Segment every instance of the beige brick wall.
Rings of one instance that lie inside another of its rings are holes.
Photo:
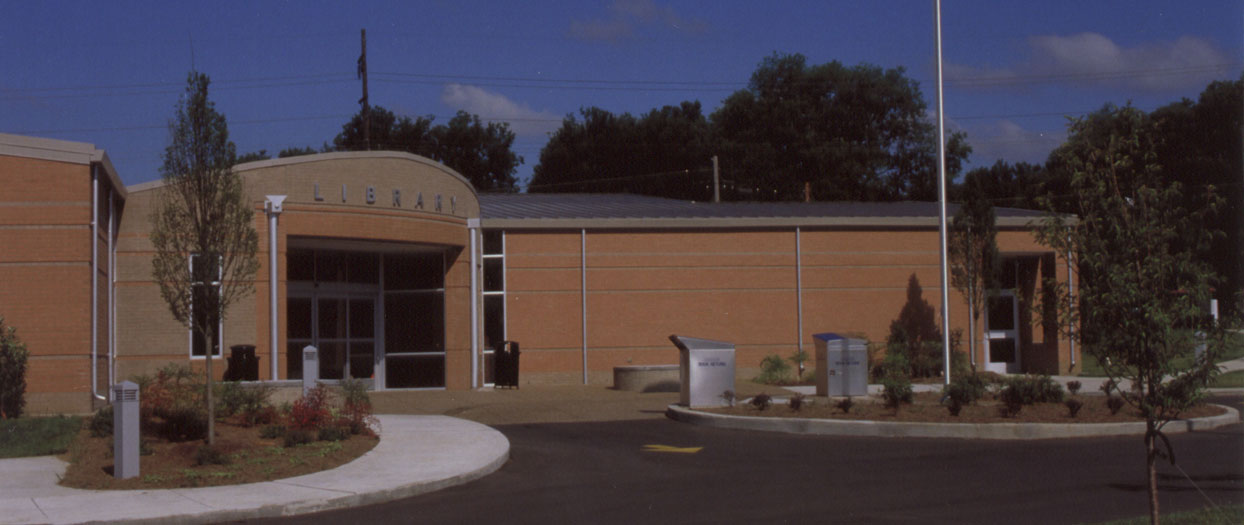
[[[737,367],[756,368],[763,357],[775,353],[787,357],[797,349],[801,338],[807,352],[814,349],[812,334],[829,331],[851,333],[882,343],[907,300],[908,281],[915,275],[922,288],[922,298],[939,311],[941,290],[937,230],[850,230],[813,228],[801,232],[803,331],[797,330],[799,297],[795,260],[795,232],[791,229],[764,231],[731,230],[586,232],[588,375],[608,383],[611,367],[630,364],[677,363],[678,353],[667,337],[676,334],[732,341],[736,346]],[[523,382],[581,382],[583,335],[580,232],[506,231],[506,266],[507,328],[510,339],[521,342]],[[1068,345],[1035,317],[1023,338],[1027,370],[1051,373],[1069,370]],[[1046,252],[1027,231],[1002,231],[998,242],[1004,254],[1038,254]],[[967,302],[957,289],[950,289],[952,329],[968,330]],[[1059,279],[1067,278],[1064,267],[1056,272]],[[966,338],[960,351],[967,352]]]
[[[478,203],[468,184],[446,172],[443,166],[413,157],[378,153],[376,159],[349,153],[243,165],[241,171],[254,212],[254,226],[259,237],[257,257],[260,266],[254,278],[252,294],[237,303],[228,311],[224,329],[226,358],[230,345],[254,344],[260,360],[260,379],[270,379],[271,359],[269,305],[269,253],[268,220],[263,208],[264,195],[287,194],[277,229],[278,317],[280,321],[277,350],[278,379],[286,377],[286,257],[290,237],[425,244],[444,247],[452,253],[446,279],[446,379],[448,388],[468,388],[470,383],[470,317],[468,237],[465,218],[478,215]],[[150,211],[159,188],[131,192],[118,251],[118,301],[120,312],[118,338],[122,340],[117,376],[149,373],[168,363],[190,363],[187,331],[174,321],[149,274],[153,249],[148,239]],[[220,377],[226,368],[225,359],[218,359],[213,372]],[[415,199],[421,191],[424,195],[424,208],[415,208]],[[392,190],[400,190],[401,206],[394,206]],[[442,212],[435,212],[435,197],[442,194]],[[366,188],[374,188],[375,202],[367,202]],[[315,200],[315,188],[318,183],[322,200]],[[346,199],[341,198],[341,185],[346,185]],[[193,366],[202,366],[203,360],[193,360]]]
[[[0,251],[0,313],[8,327],[13,325],[31,353],[27,375],[27,409],[30,414],[91,411],[91,229],[92,189],[90,165],[0,155],[0,172],[5,178],[0,187],[0,245],[6,248]],[[99,235],[96,240],[99,270],[96,275],[98,330],[98,377],[100,393],[105,393],[108,386],[107,351],[108,347],[107,298],[108,288],[107,225],[109,220],[107,204],[109,182],[105,176],[100,178]]]

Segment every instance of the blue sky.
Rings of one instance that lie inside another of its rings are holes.
[[[804,53],[811,63],[838,62],[904,68],[920,85],[931,111],[936,108],[933,1],[908,0],[796,2],[622,0],[546,2],[398,1],[392,2],[36,2],[0,1],[0,132],[91,142],[107,151],[127,185],[159,178],[160,155],[168,140],[167,124],[192,66],[213,78],[211,97],[226,116],[239,152],[319,145],[330,140],[357,109],[362,86],[355,76],[361,29],[367,28],[370,101],[404,115],[431,115],[443,123],[459,109],[511,124],[518,135],[515,150],[525,158],[518,177],[528,178],[543,145],[564,116],[589,106],[636,114],[686,100],[699,100],[709,114],[733,91],[744,87],[756,64],[772,53]],[[947,126],[965,131],[975,150],[969,167],[987,166],[998,160],[1040,162],[1065,136],[1066,116],[1092,111],[1107,103],[1131,103],[1146,110],[1198,94],[1210,81],[1239,79],[1244,65],[1244,0],[999,2],[946,0],[942,5]]]

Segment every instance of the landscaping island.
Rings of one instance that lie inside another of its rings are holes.
[[[893,437],[935,437],[981,439],[1034,439],[1143,434],[1145,430],[1145,421],[1134,408],[1125,407],[1112,414],[1105,396],[1082,396],[1082,405],[1074,418],[1064,403],[1037,403],[1026,405],[1012,416],[1002,414],[1000,400],[982,400],[962,407],[958,416],[953,416],[945,405],[941,404],[941,394],[923,393],[914,395],[912,403],[903,405],[896,411],[875,397],[853,398],[847,412],[838,406],[846,398],[798,397],[803,404],[797,409],[791,407],[789,398],[772,400],[769,406],[753,402],[756,398],[742,401],[731,407],[691,409],[680,405],[669,405],[666,415],[674,420],[713,427],[829,435]],[[1228,407],[1206,404],[1186,412],[1181,419],[1170,422],[1163,431],[1170,433],[1208,429],[1241,421],[1238,412]]]

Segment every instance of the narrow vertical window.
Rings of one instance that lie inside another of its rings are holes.
[[[483,251],[482,260],[483,268],[484,336],[485,344],[482,354],[485,385],[494,383],[494,354],[496,345],[506,339],[505,284],[505,239],[503,231],[483,231]]]
[[[192,280],[192,287],[190,313],[194,326],[202,326],[207,322],[210,310],[208,306],[212,297],[219,298],[222,290],[221,258],[218,256],[212,257],[201,254],[192,254],[189,259],[189,270]],[[191,358],[204,358],[207,354],[203,339],[192,327],[189,331]],[[223,320],[218,319],[214,334],[212,353],[213,357],[221,357],[223,344]]]

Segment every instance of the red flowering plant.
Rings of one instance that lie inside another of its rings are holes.
[[[293,403],[289,416],[290,428],[296,430],[315,431],[328,425],[332,419],[332,415],[328,405],[329,390],[321,383],[309,391]]]

